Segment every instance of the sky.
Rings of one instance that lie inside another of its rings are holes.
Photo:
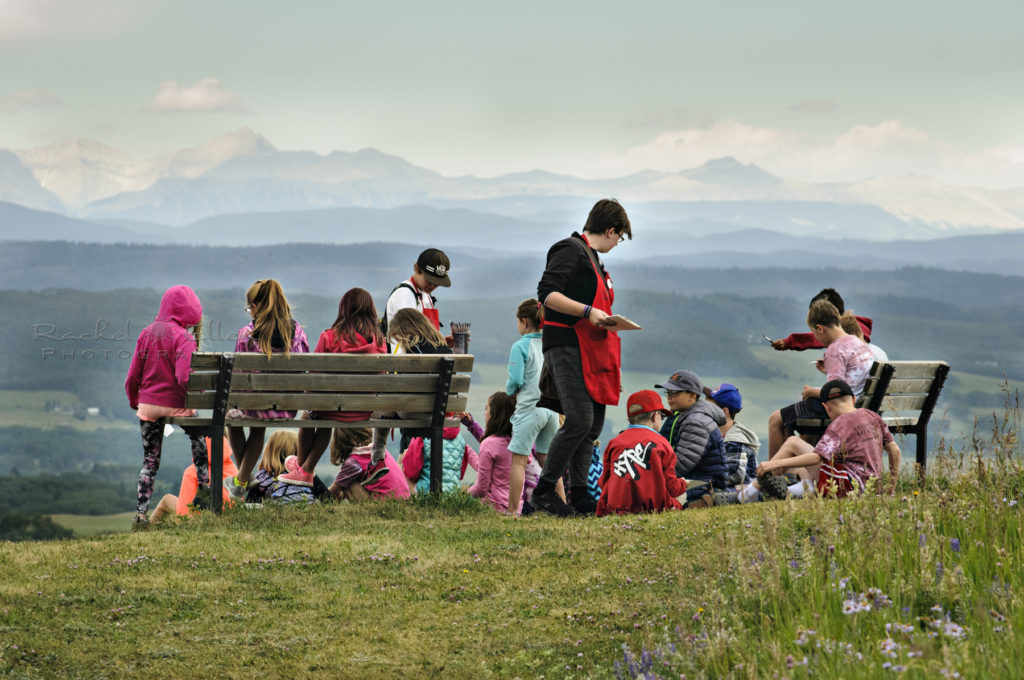
[[[370,146],[448,175],[490,176],[539,168],[583,177],[614,177],[650,169],[671,172],[694,167],[712,158],[731,156],[786,178],[814,181],[847,181],[912,174],[933,176],[960,185],[1024,188],[1024,39],[1024,5],[1018,2],[751,2],[560,1],[497,3],[460,1],[392,2],[225,0],[0,0],[0,149],[25,149],[84,137],[144,158],[199,145],[218,135],[247,126],[281,150],[353,151]]]

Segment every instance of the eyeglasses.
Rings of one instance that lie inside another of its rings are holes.
[[[619,244],[623,243],[626,239],[626,237],[625,236],[620,234],[618,240],[618,244]]]
[[[665,393],[667,397],[672,397],[683,393],[685,391],[681,390],[665,390]]]

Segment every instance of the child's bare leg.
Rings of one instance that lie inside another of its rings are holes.
[[[302,466],[308,456],[309,452],[312,447],[316,428],[300,428],[297,435],[297,446],[296,457],[300,467]]]
[[[356,482],[343,490],[344,496],[351,502],[359,502],[367,500],[370,498],[370,494],[360,483]]]
[[[155,523],[159,522],[167,516],[172,516],[176,513],[177,496],[170,494],[165,494],[161,499],[157,506],[149,517],[151,523]]]
[[[233,459],[236,467],[240,467],[245,451],[246,442],[245,431],[243,427],[233,426],[227,427],[229,443],[231,447]]]
[[[328,447],[332,433],[331,428],[314,428],[311,445],[307,453],[305,461],[301,463],[301,469],[308,474],[313,474],[316,466],[319,460]]]
[[[769,459],[774,458],[786,439],[788,434],[782,420],[781,411],[777,410],[770,415],[768,424],[769,432],[769,449],[768,453]]]
[[[555,492],[558,497],[564,502],[566,501],[566,496],[564,488],[564,483],[562,478],[559,478],[555,485]]]
[[[509,482],[509,491],[508,514],[515,516],[518,512],[523,493],[523,489],[525,481],[525,470],[528,459],[528,455],[520,455],[513,452],[512,457]]]
[[[245,443],[244,451],[238,464],[238,471],[236,477],[240,484],[246,484],[262,453],[265,437],[266,428],[260,427],[251,427]]]

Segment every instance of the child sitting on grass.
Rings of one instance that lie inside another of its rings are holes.
[[[750,502],[758,499],[766,477],[784,471],[795,471],[801,480],[788,488],[789,494],[796,497],[804,496],[805,480],[816,484],[817,493],[842,497],[851,492],[864,490],[870,479],[879,480],[882,466],[882,451],[887,452],[891,479],[887,492],[894,492],[898,475],[901,453],[888,428],[877,413],[867,409],[855,407],[853,390],[844,380],[829,380],[820,389],[821,400],[828,416],[832,421],[815,447],[796,436],[788,438],[775,457],[759,465],[757,471],[759,478],[740,492],[740,502]]]
[[[757,434],[734,419],[743,408],[741,392],[732,384],[722,383],[717,390],[704,389],[708,399],[720,407],[725,415],[727,421],[719,428],[722,432],[728,467],[728,475],[725,485],[730,489],[734,489],[740,484],[744,484],[754,477],[757,464],[756,458],[760,448],[760,442]]]
[[[499,512],[516,516],[521,512],[523,505],[523,489],[526,465],[530,456],[528,449],[526,455],[515,454],[509,449],[513,433],[512,416],[516,409],[516,398],[502,391],[493,393],[487,401],[484,414],[486,427],[480,438],[480,447],[476,481],[468,490],[469,495],[485,500]],[[523,478],[516,490],[519,494],[514,499],[511,495],[511,478],[514,467],[514,461],[518,456],[524,464],[522,468]]]
[[[874,360],[871,353],[863,341],[846,333],[841,326],[841,314],[835,306],[826,300],[818,300],[811,305],[806,321],[815,338],[826,347],[824,355],[824,370],[828,380],[842,380],[848,384],[856,397],[862,392]],[[796,431],[796,420],[803,418],[823,419],[827,416],[818,395],[819,389],[804,384],[800,401],[773,412],[769,419],[769,459],[774,457],[785,439]]]
[[[465,442],[459,426],[443,428],[442,459],[442,492],[446,493],[457,489],[465,473],[467,466],[478,469],[478,454]],[[430,437],[413,437],[401,460],[402,469],[410,485],[410,491],[414,488],[417,493],[430,493],[432,441]]]
[[[387,470],[386,474],[371,482],[365,481],[365,472],[371,466],[373,434],[370,428],[335,429],[330,449],[331,464],[340,466],[337,476],[329,488],[330,494],[337,499],[346,499],[353,502],[363,501],[373,497],[409,498],[410,493],[408,484],[400,466],[390,453],[385,451],[383,462]]]
[[[660,432],[670,443],[675,453],[677,462],[675,468],[676,476],[687,481],[688,507],[709,507],[713,502],[712,490],[724,490],[728,471],[723,439],[719,428],[726,422],[725,415],[721,408],[711,401],[701,401],[703,386],[700,378],[692,371],[682,370],[674,373],[664,384],[654,386],[666,391],[668,406],[675,412],[662,423]]]
[[[627,402],[627,413],[630,424],[628,428],[610,441],[603,455],[603,470],[599,484],[602,491],[596,507],[597,516],[682,509],[681,501],[685,500],[686,484],[675,475],[676,456],[667,440],[658,431],[664,418],[670,414],[663,406],[659,395],[651,389],[632,393]]]
[[[286,472],[285,461],[288,457],[297,455],[297,436],[295,431],[277,431],[270,436],[265,447],[257,469],[247,485],[246,502],[259,503],[270,497],[272,489],[277,478]]]

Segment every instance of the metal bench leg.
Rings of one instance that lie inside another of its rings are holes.
[[[454,371],[454,361],[451,356],[444,356],[440,361],[438,383],[432,415],[431,432],[431,450],[430,493],[435,494],[441,494],[442,488],[443,428],[448,396]]]
[[[210,428],[211,449],[210,453],[211,497],[211,505],[215,514],[221,514],[223,507],[223,449],[224,427],[233,366],[234,354],[225,354],[220,357],[220,363],[212,422]]]

